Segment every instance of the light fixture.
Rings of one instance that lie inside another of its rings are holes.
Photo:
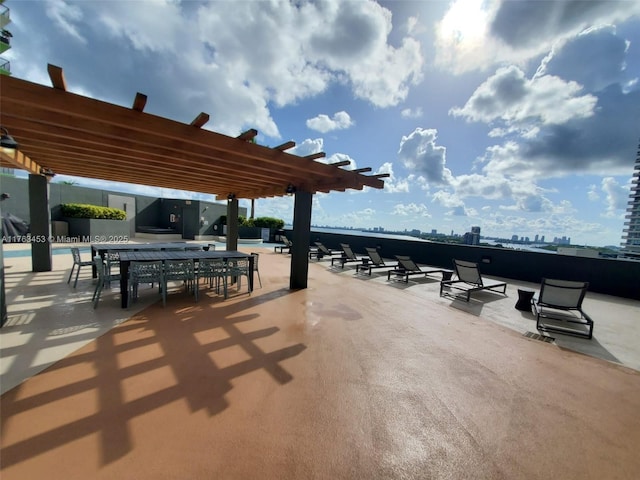
[[[290,184],[287,185],[285,192],[287,195],[291,195],[295,193],[296,192],[296,188],[294,185]]]
[[[54,171],[49,168],[41,168],[40,170],[40,174],[45,176],[46,177],[50,180],[52,178],[56,175]]]
[[[228,200],[232,200],[236,198],[236,195],[233,193],[229,193],[227,197]]]
[[[18,148],[18,144],[13,137],[9,134],[8,130],[4,127],[0,127],[2,134],[1,138],[0,145],[3,148],[12,149],[16,149]]]

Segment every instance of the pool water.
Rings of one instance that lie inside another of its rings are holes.
[[[9,250],[3,249],[3,257],[7,258],[26,257],[31,256],[31,249],[29,248],[27,249],[13,250]],[[70,247],[58,247],[56,248],[52,248],[52,255],[65,254],[71,255]],[[88,247],[79,247],[80,253],[90,253],[91,249]]]

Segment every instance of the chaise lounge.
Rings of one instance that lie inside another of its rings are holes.
[[[357,257],[352,250],[349,244],[345,244],[341,243],[340,245],[342,249],[342,255],[339,257],[335,257],[331,258],[331,265],[332,267],[337,260],[339,262],[342,269],[346,263],[354,263],[352,262],[362,263],[362,257]]]
[[[423,275],[426,277],[431,274],[437,273],[441,273],[444,278],[447,273],[451,273],[451,271],[446,269],[430,267],[424,269],[416,264],[409,256],[397,256],[394,257],[398,260],[398,264],[394,269],[387,272],[387,280],[390,280],[392,275],[396,275],[396,279],[399,279],[407,283],[410,276]]]
[[[453,263],[457,280],[443,280],[440,285],[440,296],[444,296],[443,288],[447,287],[462,291],[466,302],[470,302],[470,297],[472,293],[484,290],[489,290],[497,293],[501,293],[506,296],[506,290],[507,284],[503,282],[483,279],[477,263],[453,259]]]
[[[361,271],[366,271],[369,276],[371,276],[372,270],[380,268],[392,268],[392,266],[386,264],[378,252],[375,248],[365,247],[368,257],[362,257],[362,264],[356,265],[356,273],[359,273]]]
[[[309,259],[315,258],[319,260],[326,256],[330,258],[338,255],[342,256],[342,251],[338,251],[329,249],[324,245],[320,242],[314,242],[317,247],[310,247],[309,255]]]
[[[551,279],[543,278],[538,298],[532,300],[533,305],[536,312],[536,325],[538,330],[546,332],[550,331],[592,339],[594,325],[593,321],[582,309],[582,303],[587,291],[589,282],[581,282]]]

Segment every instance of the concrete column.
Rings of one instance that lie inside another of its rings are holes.
[[[0,327],[5,324],[8,319],[8,315],[7,310],[5,288],[4,271],[4,267],[3,250],[2,243],[0,240]],[[0,219],[1,217],[1,210],[0,212]]]
[[[51,220],[49,200],[49,185],[46,177],[41,175],[30,174],[28,179],[29,191],[30,225],[32,256],[32,271],[37,272],[52,271],[51,229]]]
[[[291,258],[290,289],[298,289],[307,288],[308,278],[308,255],[311,236],[310,232],[313,194],[301,191],[295,192],[294,208],[293,229],[291,241],[293,245],[291,249]]]
[[[238,249],[238,214],[239,210],[238,199],[234,197],[233,199],[228,199],[227,208],[227,224],[226,245],[226,249],[229,251]]]

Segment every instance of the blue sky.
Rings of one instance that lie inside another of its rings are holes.
[[[374,173],[390,173],[383,190],[348,191],[314,195],[312,223],[324,225],[463,233],[476,225],[488,236],[570,237],[575,244],[620,245],[640,130],[640,1],[404,1],[382,2],[356,1],[295,2],[244,1],[25,1],[7,0],[11,13],[12,49],[5,54],[16,77],[48,85],[47,62],[63,68],[69,91],[129,107],[137,91],[148,95],[146,112],[188,123],[202,110],[212,116],[205,128],[234,136],[251,127],[259,130],[258,143],[274,146],[292,139],[300,156],[324,150],[327,162],[349,159],[352,168],[371,167]],[[256,200],[256,215],[292,220],[293,198]],[[123,190],[154,196],[214,199],[206,195],[127,185]],[[76,179],[79,184],[119,190],[115,184]]]

